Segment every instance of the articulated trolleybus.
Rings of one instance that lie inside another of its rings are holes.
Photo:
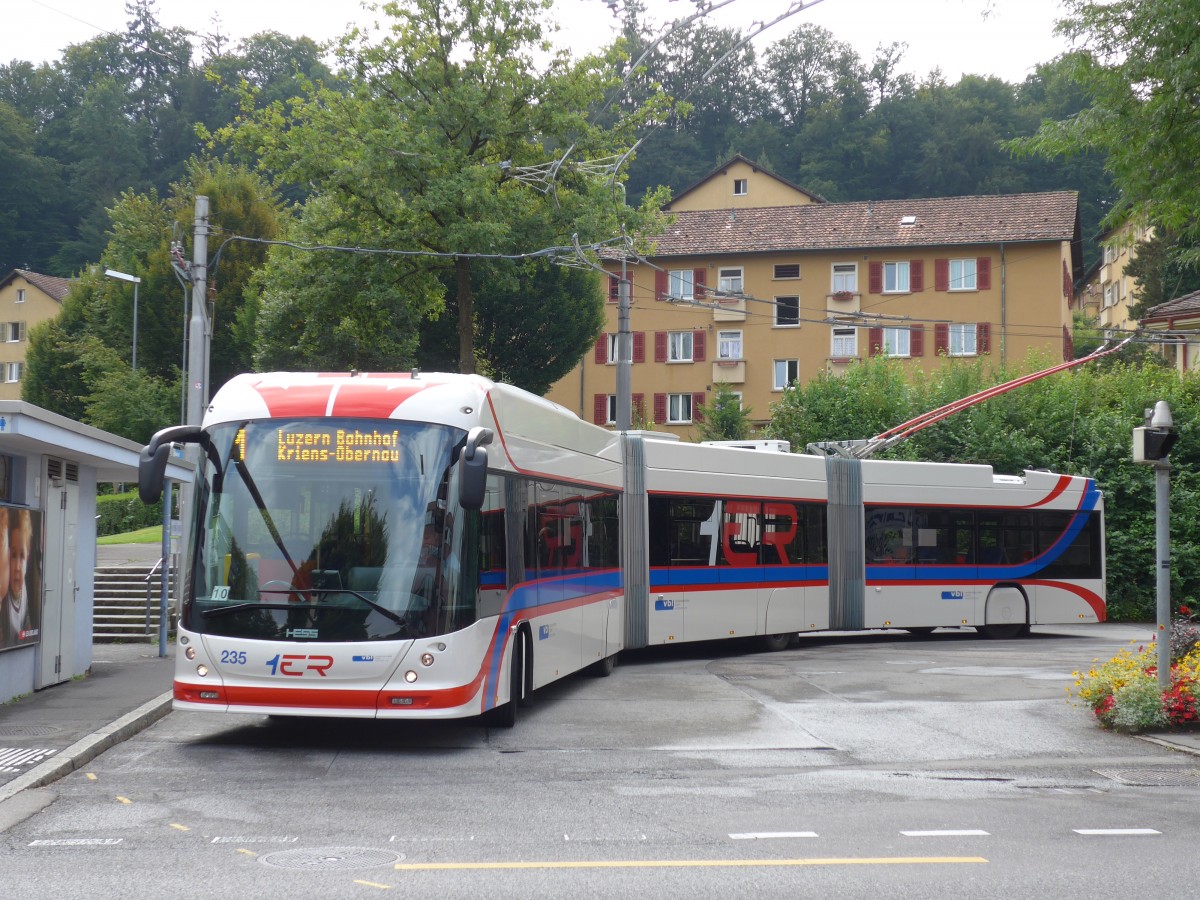
[[[279,373],[240,375],[217,392],[201,425],[161,430],[142,452],[139,487],[145,500],[159,496],[171,443],[199,444],[193,543],[180,617],[174,704],[179,709],[344,717],[447,718],[481,715],[511,726],[519,704],[536,688],[586,667],[607,675],[621,649],[688,641],[755,637],[765,649],[782,649],[800,632],[894,628],[920,632],[940,627],[973,627],[990,636],[1015,637],[1033,624],[1104,620],[1103,500],[1092,479],[1030,471],[1019,477],[995,475],[987,466],[878,461],[687,444],[662,435],[608,432],[545,400],[477,376]]]

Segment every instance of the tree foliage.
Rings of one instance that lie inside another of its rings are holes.
[[[696,428],[700,441],[710,441],[746,440],[752,437],[753,429],[750,417],[751,409],[742,407],[741,400],[726,383],[720,383],[715,386],[711,401],[700,406],[701,418]]]
[[[1058,30],[1083,48],[1068,57],[1069,76],[1089,94],[1090,103],[1075,114],[1043,123],[1034,136],[1012,142],[1009,146],[1021,152],[1057,157],[1093,151],[1105,155],[1107,169],[1120,192],[1120,200],[1109,213],[1105,224],[1112,227],[1129,220],[1151,223],[1190,242],[1183,255],[1196,262],[1200,255],[1194,244],[1200,237],[1200,187],[1195,176],[1195,160],[1200,157],[1200,105],[1196,101],[1196,74],[1200,69],[1200,16],[1195,3],[1174,0],[1068,0]]]

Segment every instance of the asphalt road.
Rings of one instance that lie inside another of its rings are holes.
[[[421,724],[269,719],[176,712],[49,788],[53,803],[0,836],[3,882],[23,898],[236,897],[356,897],[391,892],[427,897],[1006,897],[1189,896],[1197,879],[1195,811],[1200,792],[1200,758],[1097,728],[1066,697],[1073,671],[1147,636],[1146,630],[1110,625],[1036,629],[1029,639],[987,642],[968,632],[804,638],[797,648],[767,655],[724,644],[628,653],[610,678],[571,677],[537,693],[513,731],[490,730],[475,722]]]

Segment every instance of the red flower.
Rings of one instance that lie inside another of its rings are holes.
[[[1185,616],[1189,616],[1192,614],[1188,606],[1180,605],[1179,609],[1179,613]]]

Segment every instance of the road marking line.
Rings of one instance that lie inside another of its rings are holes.
[[[983,830],[975,829],[966,829],[962,830],[940,830],[918,831],[900,831],[901,835],[912,837],[938,837],[961,836],[989,836],[989,833]]]
[[[355,879],[353,883],[385,890],[389,890],[393,887],[390,885]]]
[[[257,852],[246,849],[239,848],[236,852],[246,855],[256,857],[259,855]]]
[[[816,832],[810,831],[794,831],[790,832],[762,832],[740,833],[730,833],[729,837],[734,840],[748,840],[782,838],[815,838],[819,836]]]
[[[90,781],[97,781],[99,777],[95,774],[90,772],[86,774],[86,778]]]
[[[176,823],[170,823],[169,827],[181,831],[186,832],[192,830],[187,826]]]
[[[126,805],[132,805],[133,801],[123,796],[117,796],[116,799],[119,802]]]
[[[396,863],[395,869],[401,871],[559,869],[674,868],[719,868],[790,867],[856,865],[958,864],[967,863],[987,863],[988,859],[980,857],[892,857],[888,858],[819,858],[797,859],[723,860],[655,860],[532,862]]]
[[[1128,828],[1126,829],[1073,829],[1074,832],[1083,835],[1158,835],[1162,832],[1148,828]]]

